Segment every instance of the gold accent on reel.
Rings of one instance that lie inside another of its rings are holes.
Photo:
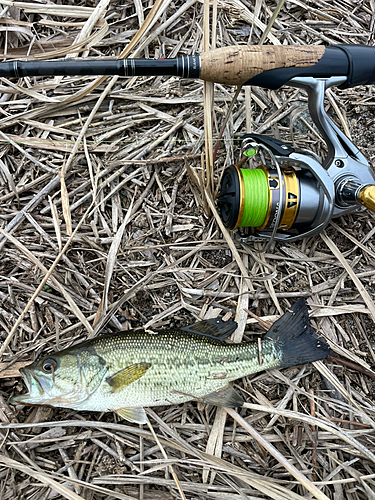
[[[300,202],[300,197],[299,182],[295,171],[291,168],[286,167],[281,169],[282,174],[282,178],[280,179],[283,190],[283,199],[282,216],[278,228],[281,229],[289,229],[293,224],[297,215]],[[260,168],[266,173],[269,190],[269,195],[267,213],[263,224],[256,229],[261,230],[272,227],[273,220],[277,215],[277,207],[280,197],[280,183],[276,171],[270,171],[266,166],[261,166],[257,168]]]
[[[239,184],[240,188],[240,201],[239,212],[236,224],[234,228],[234,230],[238,228],[241,222],[243,216],[245,204],[245,190],[244,181],[241,169],[238,166],[234,165],[238,175]]]
[[[358,193],[357,197],[359,202],[368,209],[374,212],[375,212],[375,186],[373,185],[368,185],[364,187],[358,192]]]
[[[299,205],[300,201],[299,196],[299,184],[298,179],[294,170],[292,169],[286,169],[282,171],[284,177],[285,185],[285,190],[286,198],[284,202],[285,203],[284,214],[281,221],[279,228],[282,229],[289,229],[294,222],[297,215]]]

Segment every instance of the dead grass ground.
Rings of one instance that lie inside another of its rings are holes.
[[[203,176],[201,160],[205,137],[202,82],[163,77],[99,80],[93,77],[59,77],[0,81],[0,332],[7,371],[1,375],[0,406],[1,421],[0,498],[38,500],[53,498],[186,499],[310,499],[304,483],[316,498],[356,500],[374,498],[374,332],[375,250],[372,240],[375,224],[374,215],[363,210],[332,223],[324,234],[289,245],[276,244],[267,254],[255,252],[232,235],[238,252],[236,261],[214,219],[203,212],[201,195],[187,173],[184,161]],[[23,389],[9,363],[23,362],[88,337],[96,320],[122,300],[108,329],[186,325],[206,315],[237,311],[240,327],[236,338],[257,336],[263,324],[243,311],[247,309],[264,321],[272,321],[298,297],[307,297],[314,325],[330,339],[337,357],[307,366],[263,373],[238,381],[237,388],[248,401],[236,421],[223,410],[191,403],[150,411],[150,419],[163,451],[148,428],[120,423],[116,416],[45,408],[15,408],[6,404],[10,395]],[[165,57],[200,52],[209,27],[203,21],[204,6],[201,1],[155,3],[151,23],[145,22],[153,3],[107,1],[78,3],[26,3],[1,0],[1,57],[118,56],[143,25],[144,34],[130,52],[141,57]],[[285,87],[276,92],[255,88],[241,91],[230,116],[214,166],[214,187],[224,167],[240,158],[236,140],[246,131],[271,134],[324,155],[323,143],[311,128],[304,93]],[[283,3],[264,43],[299,44],[373,43],[374,2],[342,0],[294,0]],[[219,0],[213,7],[217,47],[233,44],[259,44],[277,6],[273,1]],[[375,154],[374,88],[360,87],[346,91],[332,90],[326,108],[335,117],[334,105],[341,111],[341,123],[373,165]],[[216,139],[236,89],[215,85],[212,138]],[[24,318],[22,313],[38,287],[42,287]],[[305,481],[284,468],[289,465],[302,473]],[[54,271],[44,286],[43,280],[50,269]],[[63,171],[66,187],[59,182]]]

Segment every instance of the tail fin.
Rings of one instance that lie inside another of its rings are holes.
[[[279,319],[275,322],[265,336],[278,342],[281,347],[282,355],[282,361],[281,368],[304,364],[323,359],[330,355],[332,352],[328,344],[324,338],[318,335],[316,331],[310,326],[307,307],[304,299],[300,299]]]

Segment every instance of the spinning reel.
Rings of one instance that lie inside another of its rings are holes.
[[[300,150],[266,135],[248,134],[242,138],[242,149],[245,156],[252,157],[259,154],[263,149],[272,162],[252,169],[231,166],[226,169],[223,175],[217,202],[224,225],[231,230],[241,227],[252,227],[255,238],[290,242],[316,234],[325,228],[331,219],[350,213],[363,207],[375,211],[375,175],[366,159],[326,114],[324,108],[324,93],[327,88],[344,84],[347,77],[333,77],[326,79],[310,77],[298,77],[290,79],[287,85],[307,90],[309,109],[312,119],[327,145],[328,155],[323,162],[312,151]]]

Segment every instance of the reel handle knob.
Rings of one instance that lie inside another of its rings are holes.
[[[366,186],[365,186],[359,191],[357,196],[358,200],[363,206],[372,211],[375,212],[375,185],[368,185]]]

